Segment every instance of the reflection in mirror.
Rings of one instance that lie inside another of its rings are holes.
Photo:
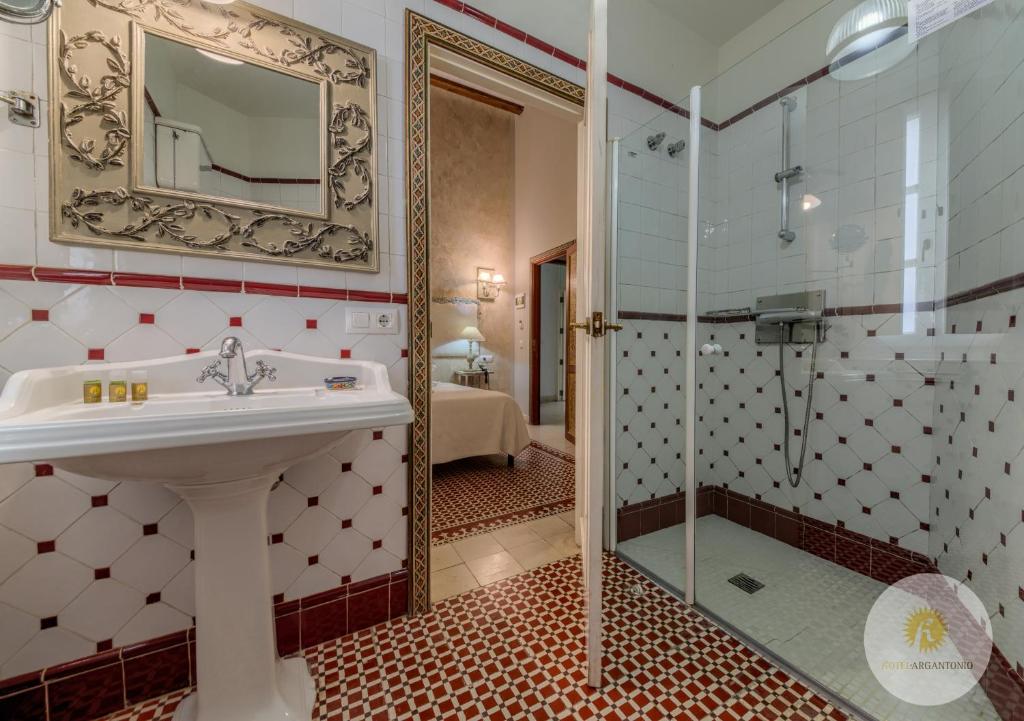
[[[0,0],[0,20],[17,24],[32,24],[44,22],[52,12],[57,3],[53,0]]]
[[[147,188],[199,194],[225,200],[243,201],[311,213],[323,212],[322,119],[320,87],[317,83],[146,32],[145,41],[144,136],[140,182]]]

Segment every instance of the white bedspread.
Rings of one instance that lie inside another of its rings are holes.
[[[450,383],[437,383],[432,390],[431,445],[431,463],[442,463],[462,458],[493,454],[516,455],[529,445],[530,439],[523,414],[514,399],[505,393],[466,387]]]

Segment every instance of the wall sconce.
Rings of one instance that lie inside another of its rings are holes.
[[[495,273],[493,268],[477,267],[477,296],[479,300],[492,301],[496,301],[502,288],[507,283],[501,273]]]
[[[469,369],[473,369],[473,364],[480,352],[480,342],[487,340],[476,326],[467,326],[463,328],[460,336],[468,341],[468,345],[467,360]],[[476,353],[474,353],[474,342],[476,342]]]

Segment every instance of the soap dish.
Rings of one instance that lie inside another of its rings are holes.
[[[352,376],[337,376],[324,379],[325,388],[332,391],[341,390],[354,390],[357,386],[357,378]]]

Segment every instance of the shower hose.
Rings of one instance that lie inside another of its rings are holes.
[[[785,378],[784,349],[785,325],[780,323],[779,360],[779,372],[784,420],[783,447],[787,478],[791,487],[796,488],[801,482],[808,439],[809,422],[812,409],[813,392],[816,375],[817,334],[817,328],[813,340],[807,395],[801,441],[799,463],[794,476],[790,455],[789,438],[790,421]]]

